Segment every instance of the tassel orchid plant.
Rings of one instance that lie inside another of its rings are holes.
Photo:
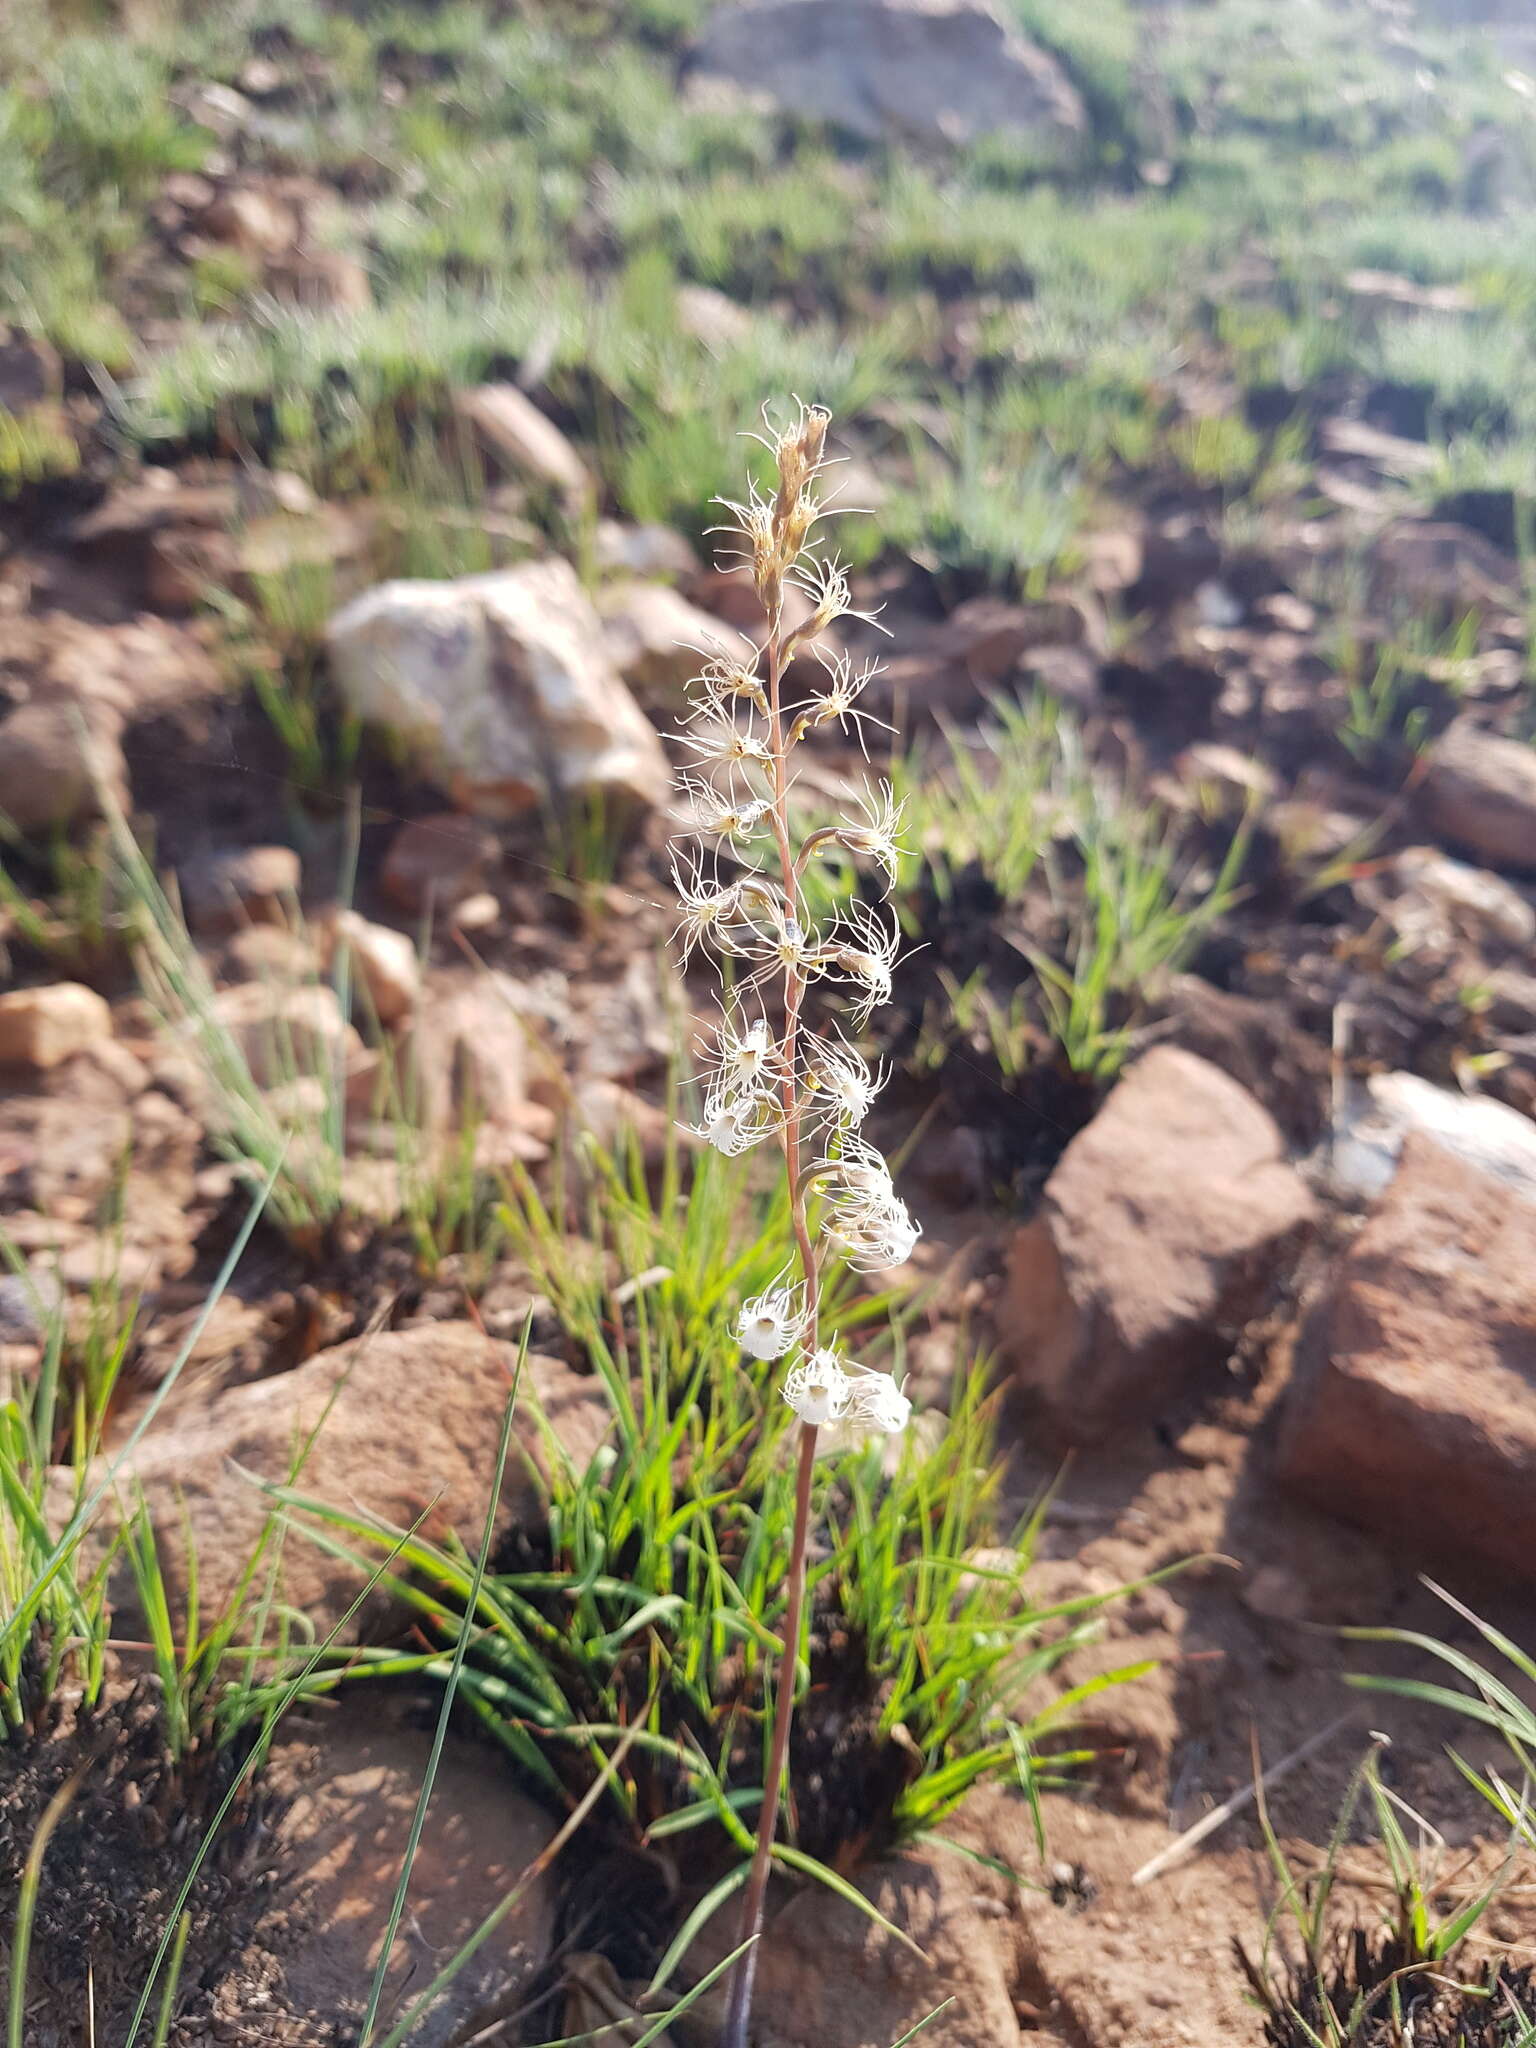
[[[755,661],[713,653],[691,686],[692,708],[678,739],[693,757],[680,778],[687,840],[673,861],[684,948],[707,947],[721,963],[722,992],[697,1134],[726,1155],[771,1142],[783,1154],[796,1254],[777,1283],[741,1308],[736,1336],[756,1361],[786,1360],[780,1393],[799,1419],[795,1507],[782,1660],[755,1853],[745,1890],[739,1959],[731,1983],[723,2048],[746,2048],[756,1955],[787,1758],[803,1622],[806,1552],[818,1431],[840,1421],[896,1434],[906,1426],[911,1405],[891,1375],[862,1366],[821,1338],[821,1255],[828,1246],[857,1270],[878,1271],[905,1262],[919,1235],[882,1158],[860,1133],[882,1078],[840,1031],[808,1024],[804,1004],[813,981],[835,982],[850,995],[849,1019],[856,1030],[889,995],[900,935],[893,913],[858,900],[819,927],[809,910],[805,879],[813,861],[848,854],[874,865],[890,889],[897,871],[899,810],[888,784],[864,793],[846,819],[795,836],[790,804],[795,749],[823,727],[862,734],[861,695],[879,667],[823,651],[820,637],[840,618],[858,617],[845,570],[813,549],[829,417],[823,407],[801,407],[789,426],[767,440],[777,465],[777,489],[726,506],[768,624]],[[813,669],[806,654],[821,655],[820,672],[805,694],[791,699],[789,680]]]

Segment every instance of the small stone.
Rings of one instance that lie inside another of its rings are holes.
[[[1536,1122],[1503,1103],[1442,1088],[1410,1072],[1369,1075],[1363,1085],[1347,1088],[1333,1127],[1328,1157],[1336,1187],[1359,1198],[1373,1199],[1391,1183],[1407,1139],[1416,1134],[1529,1199],[1536,1199]]]
[[[1428,909],[1431,922],[1474,942],[1485,942],[1491,938],[1513,948],[1527,948],[1536,942],[1536,910],[1524,894],[1496,875],[1449,858],[1432,848],[1407,848],[1393,859],[1389,874],[1405,891],[1396,906],[1400,918],[1404,904],[1416,900]],[[1398,922],[1399,936],[1412,935]]]
[[[64,1291],[50,1264],[39,1264],[22,1273],[7,1271],[0,1275],[0,1345],[35,1345],[43,1342],[50,1322],[64,1302]]]
[[[1255,616],[1259,621],[1285,633],[1300,636],[1310,634],[1316,626],[1317,616],[1314,606],[1291,592],[1276,592],[1257,600],[1254,607]]]
[[[477,892],[485,869],[495,854],[495,841],[482,824],[462,813],[448,812],[413,819],[400,828],[386,852],[382,870],[383,887],[395,902],[412,913],[450,910],[455,903]]]
[[[179,879],[183,904],[194,927],[204,935],[234,930],[244,923],[284,924],[297,901],[302,879],[300,856],[284,846],[256,846],[211,853],[181,869]]]
[[[370,922],[351,910],[339,911],[331,926],[335,947],[344,947],[350,955],[356,973],[380,1022],[387,1026],[398,1023],[413,1013],[421,991],[421,965],[415,945],[402,932]]]
[[[1084,1440],[1151,1412],[1224,1356],[1310,1228],[1315,1207],[1305,1185],[1287,1162],[1280,1131],[1259,1104],[1232,1079],[1195,1055],[1164,1045],[1150,1051],[1120,1080],[1092,1122],[1074,1138],[1049,1177],[1038,1212],[1013,1239],[1006,1286],[996,1311],[998,1334],[1022,1383],[1040,1392],[1073,1439]]]
[[[233,933],[220,955],[226,981],[273,981],[304,982],[316,979],[320,962],[307,936],[284,925],[255,923]]]
[[[181,97],[181,104],[191,121],[226,141],[240,132],[250,121],[253,111],[250,101],[236,89],[216,81],[204,81],[195,85]]]
[[[1529,1584],[1536,1573],[1536,1203],[1421,1136],[1410,1136],[1391,1187],[1366,1226],[1337,1264],[1303,1331],[1283,1418],[1278,1458],[1282,1475],[1338,1516],[1414,1543],[1471,1552]]]
[[[450,914],[455,929],[470,933],[488,930],[495,926],[500,918],[501,908],[497,898],[489,892],[481,891],[465,899]]]
[[[423,1129],[456,1131],[481,1120],[517,1129],[525,1099],[528,1044],[520,990],[510,977],[497,972],[445,968],[429,972],[410,1027],[396,1053],[403,1088],[417,1104]]]
[[[318,1075],[323,1069],[347,1072],[362,1053],[361,1039],[344,1017],[335,991],[326,985],[283,985],[252,982],[224,991],[215,999],[210,1012],[243,1057],[257,1086],[274,1088]]]
[[[233,188],[221,194],[203,216],[200,223],[201,231],[254,257],[278,257],[292,249],[299,236],[299,221],[293,208],[273,193],[256,186]]]
[[[0,720],[0,816],[25,837],[61,829],[98,811],[100,790],[126,809],[129,783],[121,744],[122,716],[115,708],[97,701],[83,702],[61,692],[27,701]]]
[[[1490,733],[1464,717],[1452,724],[1429,751],[1422,801],[1431,828],[1457,849],[1495,868],[1536,871],[1536,746]]]
[[[458,415],[472,427],[485,449],[515,474],[533,480],[580,506],[595,493],[591,475],[565,435],[517,386],[505,383],[485,385],[454,393],[452,402]]]
[[[1536,1032],[1536,974],[1512,967],[1499,967],[1485,975],[1479,983],[1480,1015],[1494,1029],[1522,1035]]]
[[[44,1071],[112,1036],[113,1025],[110,1007],[99,994],[79,983],[62,982],[12,991],[0,996],[0,1066],[17,1066]]]
[[[597,568],[605,574],[626,576],[645,582],[660,580],[685,581],[699,572],[700,562],[688,539],[674,529],[654,522],[631,527],[613,519],[598,520],[593,538],[593,555]]]

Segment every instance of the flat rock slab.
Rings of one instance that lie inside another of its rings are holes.
[[[363,2015],[428,1758],[430,1730],[396,1725],[381,1706],[351,1698],[325,1727],[318,1750],[301,1740],[278,1746],[265,1785],[286,1802],[269,1845],[269,1861],[279,1875],[287,1935],[281,1946],[284,1999],[293,2010],[358,2021]],[[381,2007],[380,2039],[515,1886],[554,1833],[554,1821],[516,1790],[504,1761],[490,1748],[450,1736],[436,1775]],[[535,1879],[409,2038],[419,2048],[440,2048],[520,2004],[550,1951],[554,1925],[553,1884]]]
[[[195,1552],[199,1598],[206,1621],[240,1588],[273,1503],[257,1481],[291,1484],[302,1496],[402,1531],[417,1523],[429,1542],[455,1536],[473,1551],[480,1542],[506,1402],[512,1388],[517,1347],[490,1339],[467,1323],[441,1323],[358,1339],[321,1352],[290,1372],[230,1389],[165,1428],[152,1428],[120,1476],[119,1494],[128,1503],[143,1489],[174,1605],[186,1594],[189,1552]],[[558,1439],[581,1466],[607,1430],[608,1410],[598,1382],[577,1376],[558,1360],[529,1355],[500,1510],[503,1523],[541,1519],[540,1495],[529,1456],[540,1455],[535,1400]],[[319,1636],[339,1622],[368,1576],[292,1527],[283,1536],[277,1597],[306,1616]],[[369,1558],[370,1568],[389,1554],[382,1546]]]
[[[1086,1440],[1146,1416],[1227,1355],[1242,1326],[1259,1311],[1313,1221],[1313,1197],[1288,1161],[1276,1122],[1245,1089],[1209,1062],[1175,1047],[1151,1050],[1117,1085],[1093,1120],[1070,1144],[1047,1182],[1038,1212],[1015,1236],[997,1316],[999,1339],[1021,1382],[1043,1396],[1069,1440]]]
[[[1374,1214],[1340,1262],[1304,1329],[1278,1447],[1282,1475],[1340,1517],[1430,1548],[1455,1548],[1536,1581],[1536,1204],[1419,1134],[1408,1136],[1396,1176]]]
[[[1079,142],[1088,127],[1082,100],[1055,59],[1023,38],[996,8],[976,0],[758,0],[719,8],[706,24],[689,66],[689,83],[696,93],[726,87],[805,120],[819,120],[866,139],[896,138],[927,147],[953,147],[990,133],[1024,134],[1056,149]]]

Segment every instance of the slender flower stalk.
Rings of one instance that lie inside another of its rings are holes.
[[[822,408],[801,406],[789,426],[767,439],[779,470],[775,492],[726,503],[739,557],[749,566],[768,625],[755,666],[707,656],[679,741],[692,758],[679,779],[685,830],[705,843],[678,854],[674,869],[683,942],[743,963],[748,972],[726,977],[696,1134],[729,1155],[771,1139],[783,1153],[799,1277],[788,1272],[739,1312],[737,1339],[753,1359],[789,1359],[780,1392],[799,1420],[795,1498],[783,1643],[756,1848],[745,1891],[740,1938],[747,1946],[732,1975],[722,2048],[746,2048],[756,1956],[788,1756],[804,1610],[806,1556],[818,1431],[840,1421],[894,1433],[905,1427],[911,1405],[891,1375],[859,1365],[821,1339],[822,1246],[869,1271],[907,1259],[918,1235],[883,1161],[858,1131],[883,1078],[843,1036],[811,1031],[803,1019],[807,990],[816,979],[842,985],[856,1027],[889,998],[899,934],[891,914],[860,900],[821,930],[810,915],[803,881],[817,858],[851,855],[869,863],[889,891],[897,869],[900,808],[888,786],[864,792],[846,819],[794,839],[789,803],[793,750],[832,723],[863,738],[859,697],[876,671],[822,651],[817,638],[840,618],[857,616],[847,575],[834,556],[812,552],[812,536],[826,514],[816,497],[830,415]],[[808,650],[821,656],[822,673],[803,700],[787,702],[788,678],[806,673]],[[786,622],[785,597],[791,588],[801,595],[801,622]]]

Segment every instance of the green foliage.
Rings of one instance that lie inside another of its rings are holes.
[[[1383,1738],[1372,1748],[1352,1778],[1320,1870],[1301,1876],[1287,1858],[1260,1800],[1261,1823],[1278,1894],[1256,1965],[1239,1945],[1238,1953],[1266,2019],[1265,2039],[1277,2048],[1403,2048],[1422,2039],[1486,2044],[1486,2048],[1528,2048],[1534,2014],[1518,1995],[1517,1986],[1529,1990],[1529,1973],[1473,1956],[1470,1939],[1509,1881],[1510,1863],[1451,1903],[1450,1844],[1386,1782],[1382,1768]],[[1342,1848],[1365,1830],[1387,1867],[1382,1910],[1376,1926],[1351,1926],[1338,1894]],[[1287,1964],[1275,1930],[1289,1921],[1301,1954]]]
[[[1052,876],[1052,894],[1065,911],[1069,933],[1064,961],[1031,948],[1052,1030],[1071,1071],[1104,1080],[1113,1078],[1130,1051],[1137,1014],[1163,979],[1186,963],[1200,941],[1235,901],[1249,841],[1247,821],[1234,832],[1215,875],[1181,858],[1179,831],[1153,807],[1139,808],[1086,777],[1079,782],[1073,839],[1082,870],[1075,890],[1058,872]]]
[[[942,449],[914,440],[911,447],[914,482],[893,495],[882,511],[881,522],[888,540],[930,571],[947,595],[957,599],[979,585],[1022,595],[1041,595],[1051,573],[1068,560],[1081,523],[1082,503],[1074,476],[1044,452],[1020,459],[996,438],[975,407],[948,416]]]
[[[374,1121],[392,1137],[393,1156],[380,1162],[392,1175],[395,1225],[410,1238],[424,1271],[434,1271],[451,1253],[464,1253],[474,1273],[494,1242],[488,1186],[474,1164],[480,1107],[466,1101],[457,1128],[442,1134],[426,1127],[422,1107],[423,1077],[412,1064],[399,1062],[352,976],[347,946],[333,947],[330,974],[313,973],[274,986],[272,1016],[264,1025],[233,1028],[182,916],[119,815],[111,818],[113,855],[140,934],[134,960],[144,994],[162,1028],[175,1033],[200,1070],[211,1100],[210,1140],[223,1155],[266,1186],[269,1216],[301,1250],[316,1255],[339,1217],[372,1212],[366,1184],[360,1197],[349,1169],[348,1123],[356,1090],[335,1027],[345,1020],[383,1049],[371,1103]],[[293,930],[306,936],[297,904],[290,906]]]
[[[589,1466],[574,1465],[544,1428],[547,1527],[520,1536],[476,1586],[469,1558],[415,1539],[405,1545],[406,1592],[433,1647],[423,1652],[351,1654],[323,1686],[422,1672],[445,1680],[457,1655],[459,1695],[537,1787],[561,1810],[597,1783],[627,1736],[629,1760],[608,1778],[599,1809],[606,1826],[643,1841],[699,1830],[700,1869],[749,1855],[768,1732],[764,1683],[782,1618],[795,1486],[787,1440],[793,1419],[771,1390],[775,1368],[745,1364],[729,1333],[732,1304],[772,1280],[784,1245],[784,1191],[754,1197],[745,1163],[707,1154],[687,1176],[675,1149],[649,1181],[636,1147],[612,1156],[589,1144],[584,1190],[562,1183],[549,1206],[520,1178],[507,1207],[510,1240],[605,1390],[612,1414],[609,1441]],[[818,1469],[810,1583],[811,1641],[795,1683],[810,1688],[790,1762],[801,1828],[781,1860],[818,1878],[937,1826],[978,1779],[999,1775],[1033,1792],[1069,1762],[1060,1740],[1088,1693],[1137,1675],[1137,1665],[1053,1697],[1048,1675],[1090,1624],[1101,1598],[1032,1607],[1023,1581],[1038,1520],[998,1533],[992,1419],[978,1370],[961,1373],[947,1423],[936,1416],[893,1449],[857,1445],[825,1458]],[[326,1548],[364,1554],[396,1537],[361,1515],[283,1489],[285,1512]],[[886,1304],[856,1299],[837,1276],[829,1291],[831,1332],[879,1327]],[[822,1751],[815,1696],[829,1682],[851,1703],[837,1763]],[[1000,1535],[1015,1546],[1006,1564],[978,1553]],[[847,1802],[826,1778],[849,1774]]]
[[[1038,981],[1043,1026],[1073,1073],[1111,1079],[1130,1050],[1137,1018],[1167,976],[1180,968],[1236,899],[1250,835],[1246,819],[1233,834],[1214,873],[1185,854],[1181,827],[1159,804],[1134,802],[1086,763],[1078,727],[1057,701],[1039,691],[1021,699],[997,698],[973,740],[947,733],[945,755],[934,761],[908,755],[898,780],[907,802],[905,838],[913,853],[903,874],[908,922],[920,921],[916,892],[926,884],[945,913],[964,874],[989,884],[1001,906],[1019,906],[1040,879],[1059,937],[1050,949],[1032,943],[1024,950]],[[1031,1003],[1017,990],[995,989],[981,968],[962,979],[946,973],[951,1029],[962,1038],[986,1043],[1006,1076],[1024,1072],[1036,1033]],[[923,1055],[929,1065],[941,1065],[948,1032],[926,1037]]]

